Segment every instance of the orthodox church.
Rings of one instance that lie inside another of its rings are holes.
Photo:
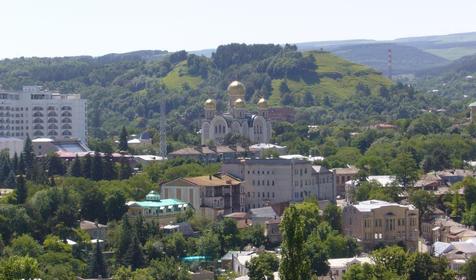
[[[211,99],[206,100],[204,105],[205,109],[205,117],[202,121],[201,132],[201,141],[202,145],[208,145],[211,141],[216,145],[223,144],[225,136],[229,133],[241,135],[249,139],[252,144],[261,143],[269,143],[272,134],[271,123],[268,118],[268,105],[266,100],[262,98],[257,102],[258,110],[257,114],[253,114],[246,110],[245,105],[245,87],[240,81],[234,81],[228,86],[227,90],[229,97],[228,112],[221,114],[217,114],[215,101]]]

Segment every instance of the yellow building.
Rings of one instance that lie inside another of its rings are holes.
[[[411,205],[403,205],[376,200],[361,201],[357,204],[351,204],[344,206],[343,213],[343,230],[345,235],[358,239],[365,249],[371,249],[378,245],[385,245],[401,243],[407,246],[408,249],[415,250],[417,246],[419,234],[418,220],[419,214],[418,209]]]

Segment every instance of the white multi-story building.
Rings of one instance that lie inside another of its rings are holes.
[[[0,137],[15,137],[24,139],[29,135],[32,139],[45,137],[57,140],[70,139],[78,139],[86,143],[86,122],[85,118],[86,106],[86,100],[80,98],[80,94],[61,94],[57,92],[44,91],[40,86],[24,86],[21,92],[0,89]]]
[[[312,165],[310,161],[289,159],[246,159],[240,160],[233,160],[225,161],[220,171],[231,175],[242,180],[242,192],[241,205],[244,205],[245,210],[263,207],[275,203],[303,201],[306,198],[316,198],[319,200],[324,200],[335,201],[336,197],[335,180],[335,173],[322,166]]]

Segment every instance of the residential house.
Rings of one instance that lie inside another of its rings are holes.
[[[217,174],[215,175],[180,178],[164,183],[161,187],[161,192],[163,197],[177,199],[190,202],[194,209],[201,215],[214,219],[219,216],[221,216],[235,212],[242,211],[241,203],[243,199],[241,191],[241,182],[234,177],[223,174]]]
[[[81,220],[80,223],[80,229],[83,230],[88,233],[88,234],[91,238],[92,239],[106,240],[107,236],[107,230],[108,226],[107,225],[99,224],[101,223],[85,220]]]

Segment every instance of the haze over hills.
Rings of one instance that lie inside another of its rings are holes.
[[[393,74],[413,74],[419,71],[448,64],[452,61],[471,54],[476,54],[476,32],[454,34],[416,37],[400,38],[393,40],[382,41],[365,39],[349,40],[327,41],[300,42],[296,44],[299,50],[305,51],[314,50],[324,50],[332,52],[344,58],[353,62],[369,66],[383,73],[387,73],[388,48],[391,48],[393,53]],[[199,55],[211,56],[214,49],[207,49],[190,52]]]

